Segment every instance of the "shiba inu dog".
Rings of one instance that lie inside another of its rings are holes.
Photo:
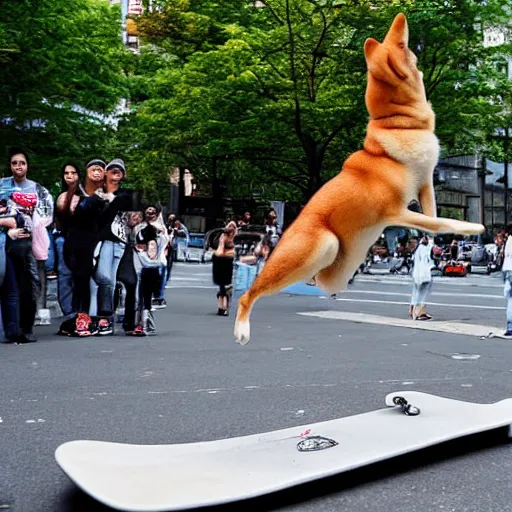
[[[332,294],[342,290],[366,255],[369,248],[387,226],[396,225],[436,233],[478,234],[485,230],[483,225],[444,218],[436,218],[436,204],[433,183],[433,172],[439,156],[439,142],[434,134],[435,116],[426,96],[422,73],[416,68],[417,58],[408,47],[408,29],[406,17],[400,13],[394,20],[383,42],[370,38],[365,41],[364,47],[368,76],[365,100],[370,117],[363,149],[349,156],[339,174],[324,185],[311,199],[283,235],[260,274],[251,287],[239,300],[234,335],[238,343],[245,344],[250,340],[249,316],[255,301],[262,296],[274,293],[298,281],[311,279],[325,292]],[[419,200],[423,213],[412,212],[406,207],[414,199]]]

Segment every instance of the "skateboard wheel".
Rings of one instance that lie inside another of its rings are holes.
[[[304,439],[297,444],[297,449],[302,452],[317,451],[322,450],[333,447],[338,445],[337,441],[321,436],[309,436]]]

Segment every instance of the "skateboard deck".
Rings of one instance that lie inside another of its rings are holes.
[[[362,414],[259,434],[205,442],[162,445],[136,445],[86,440],[71,441],[60,445],[55,452],[56,462],[77,486],[100,502],[118,510],[148,512],[183,510],[232,502],[259,496],[354,469],[457,438],[512,425],[512,398],[492,404],[470,403],[413,391],[401,391],[386,395],[387,407]]]

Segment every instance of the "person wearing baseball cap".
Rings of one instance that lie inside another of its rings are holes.
[[[94,158],[86,164],[86,174],[84,184],[84,188],[86,196],[92,196],[95,192],[103,187],[105,182],[105,172],[106,164],[103,160],[98,158]]]
[[[109,335],[113,333],[114,299],[117,271],[126,247],[127,237],[127,230],[123,206],[124,198],[121,189],[121,183],[126,175],[126,167],[123,160],[116,157],[105,166],[105,198],[111,201],[110,215],[99,235],[100,245],[96,268],[91,285],[91,315],[95,314],[101,318],[98,322],[99,335]]]
[[[123,177],[126,176],[126,168],[123,160],[118,158],[117,158],[115,159],[114,159],[105,166],[105,169],[107,172],[112,171],[115,169],[117,169],[121,171],[123,175]]]
[[[102,159],[98,158],[93,158],[93,159],[89,161],[86,165],[86,168],[93,167],[91,166],[97,165],[105,169],[106,165],[107,165]]]

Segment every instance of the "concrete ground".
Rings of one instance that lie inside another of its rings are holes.
[[[252,317],[252,341],[243,348],[232,341],[234,314],[227,318],[215,316],[216,302],[209,265],[177,264],[167,294],[168,308],[155,313],[159,336],[147,338],[110,337],[81,339],[55,337],[58,325],[37,328],[39,343],[21,346],[0,345],[2,388],[0,396],[0,509],[21,512],[96,512],[109,510],[79,491],[56,465],[53,454],[58,445],[77,438],[129,443],[156,444],[195,442],[257,433],[352,415],[383,407],[385,394],[408,388],[466,401],[490,403],[512,396],[512,341],[475,335],[470,327],[465,334],[452,334],[449,324],[479,325],[489,332],[504,327],[505,314],[501,280],[485,277],[436,279],[429,311],[441,325],[437,331],[411,329],[411,322],[396,327],[395,322],[406,320],[410,284],[407,279],[388,276],[362,276],[336,300],[314,295],[279,294],[259,300]],[[235,511],[244,510],[322,511],[429,512],[436,510],[460,512],[512,512],[512,447],[499,432],[467,439],[240,504],[210,509]],[[298,285],[292,292],[315,293],[312,288]]]

